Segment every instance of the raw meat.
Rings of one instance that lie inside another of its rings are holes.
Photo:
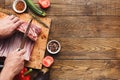
[[[1,47],[0,52],[0,57],[7,57],[7,54],[9,54],[15,50],[19,49],[23,35],[22,33],[16,33],[8,39],[6,39],[0,41],[4,43],[0,43],[0,49]],[[30,55],[34,46],[34,41],[32,41],[32,40],[28,38],[26,41],[24,48],[26,51],[26,53],[24,55],[24,59],[28,61],[29,61],[30,57]],[[4,41],[6,42],[3,42]]]
[[[10,37],[5,39],[1,39],[0,42],[0,57],[8,57],[6,56],[15,50],[19,49],[22,39],[24,34],[22,33],[25,33],[26,29],[28,24],[25,22],[21,25],[21,26],[16,29],[19,30]],[[28,61],[29,61],[32,50],[34,46],[34,44],[37,39],[39,34],[40,34],[41,30],[40,28],[39,28],[35,25],[31,24],[30,30],[28,34],[28,38],[26,40],[24,48],[26,51],[26,53],[24,55],[24,59]]]
[[[31,24],[30,29],[28,35],[28,36],[31,40],[36,41],[38,37],[39,33],[40,35],[41,29],[40,28],[33,24]],[[28,23],[26,22],[24,22],[21,26],[17,28],[17,30],[23,33],[25,33],[25,32],[27,28]]]
[[[0,40],[0,55],[1,57],[4,51],[4,48],[3,47],[4,41],[2,40]]]

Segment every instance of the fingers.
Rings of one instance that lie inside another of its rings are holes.
[[[16,50],[12,52],[12,54],[16,54],[20,56],[23,56],[25,54],[26,50],[22,49],[21,50],[17,49]]]
[[[23,22],[19,20],[20,21],[17,21],[14,25],[15,29],[16,28],[22,24]]]
[[[20,20],[19,19],[18,17],[14,17],[16,18],[12,19],[12,22],[15,23]]]
[[[15,23],[20,20],[19,18],[13,15],[5,17],[11,20],[11,22]]]
[[[24,22],[22,21],[17,17],[13,15],[10,16],[4,17],[11,20],[9,21],[13,23],[13,28],[17,28],[19,26]]]
[[[20,20],[17,21],[17,22],[13,24],[12,29],[13,30],[14,30],[18,27],[24,22]],[[16,18],[16,20],[17,20],[17,19]],[[15,21],[15,20],[14,19],[14,21]]]
[[[17,53],[19,56],[23,56],[24,55],[26,51],[23,49],[19,50],[21,51],[17,51]]]
[[[10,20],[14,19],[15,17],[16,16],[12,15],[8,17]]]
[[[24,66],[24,60],[25,60],[23,56],[21,58],[21,63],[22,61]]]
[[[6,16],[5,19],[7,19],[11,16]]]

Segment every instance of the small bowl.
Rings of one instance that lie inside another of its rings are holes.
[[[59,42],[56,40],[50,40],[47,45],[47,51],[51,54],[56,54],[61,50],[61,46]]]
[[[23,0],[16,0],[13,2],[13,6],[12,6],[14,11],[17,13],[21,13],[25,12],[25,11],[27,8],[26,2]],[[16,6],[19,1],[22,1],[24,4],[24,9],[22,10],[18,10],[17,11]]]

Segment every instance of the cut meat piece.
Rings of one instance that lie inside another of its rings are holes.
[[[41,30],[42,29],[33,24],[31,24],[30,29],[28,35],[28,36],[31,40],[36,41],[38,37],[39,33],[40,35]],[[17,30],[23,33],[25,33],[25,32],[27,28],[28,23],[26,22],[25,21],[22,25],[17,28]]]
[[[23,36],[23,33],[25,33],[27,28],[28,23],[26,22],[25,21],[22,25],[17,28],[18,32],[17,32],[10,37],[6,39],[0,40],[0,57],[8,57],[6,56],[15,50],[19,49],[20,47]],[[40,28],[35,25],[31,24],[30,29],[28,33],[28,37],[25,43],[24,50],[25,48],[26,52],[24,55],[24,59],[28,61],[29,61],[32,50],[34,46],[34,44],[37,39],[39,34],[40,34],[41,30]]]
[[[21,34],[18,33],[14,34],[10,40],[9,46],[8,49],[10,46],[9,53],[13,52],[13,50],[15,50],[19,48],[20,47],[20,43],[22,39],[22,38]]]
[[[24,59],[28,61],[30,58],[30,53],[31,53],[34,46],[34,42],[28,39],[27,38],[24,49],[26,50],[26,53],[24,55]]]
[[[0,55],[1,57],[4,51],[4,48],[3,47],[4,41],[2,40],[0,40]]]
[[[6,57],[9,52],[9,49],[11,48],[8,48],[10,43],[10,39],[5,39],[5,43],[3,45],[4,50],[2,56],[5,57]]]
[[[8,54],[9,54],[15,50],[19,49],[23,35],[22,33],[17,33],[15,34],[8,39],[0,40],[1,42],[0,46],[2,46],[1,49],[0,53],[2,53],[0,54],[0,57],[7,57]],[[24,48],[26,50],[26,53],[24,54],[24,58],[25,60],[29,61],[30,58],[30,55],[34,46],[34,41],[33,41],[28,38],[25,43],[25,47]],[[2,41],[5,41],[5,43],[2,43]],[[2,45],[3,45],[3,46]]]

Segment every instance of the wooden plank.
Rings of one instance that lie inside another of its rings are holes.
[[[51,19],[46,17],[44,18],[40,18],[42,22],[43,20],[43,24],[44,22],[49,28],[47,28],[44,26],[40,24],[35,20],[34,19],[33,24],[38,25],[36,26],[41,26],[42,31],[40,35],[39,34],[38,39],[35,43],[33,50],[31,54],[31,57],[29,58],[31,58],[29,62],[27,63],[26,64],[27,67],[29,67],[37,69],[41,69],[42,67],[42,59],[44,58],[46,47],[47,42],[50,28],[51,21]],[[28,21],[28,18],[32,17],[31,16],[27,14],[22,14],[21,16],[20,14],[20,18],[23,20]]]
[[[54,65],[53,66],[51,70],[51,77],[50,77],[51,79],[49,80],[119,80],[120,78],[120,60],[56,60]]]
[[[0,0],[0,8],[4,8],[5,6],[5,0]]]
[[[50,38],[58,38],[56,37],[60,38],[58,37],[65,38],[120,38],[120,16],[58,16],[54,17],[51,17],[53,21],[50,33]]]
[[[51,6],[47,11],[48,15],[53,15],[51,16],[56,15],[115,15],[120,16],[120,1],[118,0],[69,0],[71,1],[67,0],[52,0],[51,2]],[[5,4],[6,6],[10,6],[12,4],[13,0],[5,0]],[[37,3],[37,0],[34,0],[34,3]]]
[[[9,5],[10,6],[11,6],[14,0],[4,0],[5,2],[5,6]]]
[[[57,40],[61,43],[62,47],[61,51],[60,52],[57,56],[55,56],[56,58],[61,60],[62,59],[66,60],[68,59],[72,60],[75,59],[73,60],[77,59],[75,60],[80,59],[120,59],[120,38],[53,38]]]
[[[49,18],[40,18],[49,28],[44,27],[43,25],[39,23],[34,19],[32,22],[32,23],[41,28],[42,32],[41,33],[38,37],[38,39],[35,43],[33,50],[31,54],[30,61],[29,60],[26,64],[27,67],[29,67],[37,69],[41,69],[42,67],[42,63],[41,65],[42,61],[42,60],[44,56],[46,48],[47,41],[50,27],[51,19]],[[22,20],[26,22],[31,18],[31,17],[33,17],[28,14],[24,14],[26,13],[22,14],[17,14],[18,17]],[[2,18],[6,16],[7,16],[7,15],[1,12],[0,13],[0,18]]]
[[[53,5],[50,7],[53,7],[48,10],[51,10],[47,13],[50,15],[120,15],[120,1],[118,0],[113,0],[115,1],[111,0],[53,0],[51,2],[53,1]]]

